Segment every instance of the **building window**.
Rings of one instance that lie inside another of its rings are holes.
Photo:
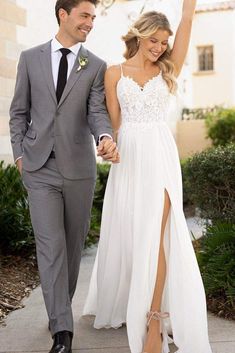
[[[201,47],[198,47],[198,55],[199,71],[213,71],[214,69],[214,59],[213,46],[205,46]]]

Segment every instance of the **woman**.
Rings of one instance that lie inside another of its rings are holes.
[[[112,66],[106,72],[105,83],[107,106],[117,138],[121,159],[120,164],[112,165],[107,185],[103,209],[100,243],[94,267],[84,314],[96,315],[94,328],[117,328],[126,323],[130,348],[132,353],[169,353],[167,332],[171,331],[179,353],[212,353],[208,340],[206,308],[204,289],[182,208],[182,190],[180,165],[176,145],[165,120],[171,96],[177,89],[176,78],[180,72],[187,52],[196,0],[184,0],[181,22],[177,31],[172,51],[169,47],[168,40],[172,34],[167,17],[154,11],[143,14],[135,23],[124,38],[126,46],[125,61],[122,65]]]

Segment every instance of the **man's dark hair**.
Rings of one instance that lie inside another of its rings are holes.
[[[96,6],[99,2],[99,0],[57,0],[56,3],[55,8],[55,12],[58,24],[60,25],[59,12],[59,11],[61,8],[65,10],[69,15],[71,11],[74,7],[75,7],[79,5],[81,3],[86,1],[91,3],[92,4]]]

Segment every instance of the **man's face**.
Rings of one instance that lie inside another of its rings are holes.
[[[60,25],[60,30],[65,36],[69,37],[71,41],[75,44],[79,42],[85,42],[87,37],[87,36],[93,27],[93,23],[95,18],[95,6],[91,3],[87,1],[83,1],[71,10],[70,15],[63,9],[59,9]]]

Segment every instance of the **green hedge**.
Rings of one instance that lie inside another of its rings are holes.
[[[194,242],[196,252],[207,296],[207,300],[208,308],[213,312],[223,317],[235,319],[235,144],[231,143],[224,146],[214,147],[197,154],[181,163],[182,168],[184,192],[184,200],[187,204],[191,202],[199,211],[201,217],[205,219],[207,223],[204,235],[200,240]]]
[[[4,252],[23,250],[27,250],[33,247],[34,243],[34,238],[30,220],[26,191],[21,181],[21,178],[18,171],[15,166],[9,165],[5,167],[2,161],[0,164],[0,247]]]
[[[224,146],[228,143],[232,142],[235,143],[235,109],[224,109],[220,109],[209,113],[205,115],[206,121],[206,125],[208,133],[208,137],[211,138],[212,142],[214,146],[218,146],[220,145]]]
[[[182,164],[184,183],[184,189],[188,199],[200,210],[201,217],[212,222],[221,221],[235,224],[235,144],[230,144],[224,147],[211,148],[195,155]]]
[[[89,233],[86,242],[85,246],[88,247],[97,242],[99,238],[100,228],[102,210],[103,204],[103,200],[107,181],[110,167],[110,164],[105,163],[103,164],[97,164],[97,179],[94,197],[92,210],[91,217],[91,224]]]
[[[24,252],[28,251],[30,252],[34,250],[35,244],[33,232],[30,219],[27,197],[27,193],[23,185],[17,168],[13,165],[4,166],[3,161],[0,164],[0,248],[3,252],[7,253],[23,251]],[[87,247],[97,242],[99,235],[103,199],[110,165],[106,164],[97,164],[97,180],[91,218],[91,226],[85,245]]]
[[[207,296],[210,310],[221,316],[235,319],[235,224],[227,223],[221,223],[221,222],[211,226],[208,226],[203,237],[199,240],[199,248],[197,251],[197,256]]]
[[[207,115],[211,114],[216,115],[219,110],[221,110],[221,107],[219,106],[213,106],[215,107],[201,108],[195,108],[191,109],[187,108],[183,108],[182,113],[182,120],[203,120],[205,119]]]

